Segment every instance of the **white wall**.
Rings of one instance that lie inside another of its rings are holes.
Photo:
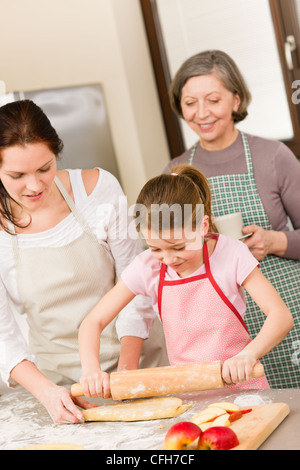
[[[138,0],[0,0],[1,27],[0,32],[0,79],[5,81],[7,91],[28,91],[37,89],[77,85],[99,82],[103,84],[116,154],[123,185],[130,204],[134,202],[139,191],[147,179],[160,173],[169,160],[169,154],[155,84],[143,21]]]
[[[252,101],[248,109],[249,113],[248,117],[236,126],[241,130],[263,137],[280,140],[290,140],[293,136],[293,130],[284,83],[270,7],[269,0],[170,0],[157,0],[158,8],[172,77],[187,58],[202,51],[210,49],[220,49],[226,52],[235,60],[243,75],[250,89],[252,96]],[[187,148],[193,145],[197,139],[194,132],[189,128],[185,122],[181,121],[185,142]]]
[[[104,88],[107,107],[116,154],[124,190],[131,205],[135,199],[146,180],[160,173],[169,160],[169,155],[144,27],[138,0],[0,0],[0,79],[5,81],[7,92],[16,91],[27,91],[100,82]],[[19,318],[20,325],[26,336],[24,321]]]

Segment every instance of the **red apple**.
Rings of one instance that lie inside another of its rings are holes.
[[[239,442],[237,436],[233,430],[228,427],[220,426],[217,426],[206,429],[201,435],[199,440],[198,449],[201,450],[228,450],[239,445]]]
[[[173,425],[168,431],[165,437],[165,450],[180,450],[185,448],[194,441],[200,436],[202,432],[199,426],[191,422],[180,422]]]

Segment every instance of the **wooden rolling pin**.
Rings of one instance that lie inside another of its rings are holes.
[[[111,373],[110,377],[111,395],[114,400],[120,400],[160,396],[198,391],[220,389],[224,388],[224,384],[221,375],[221,369],[222,365],[221,361],[213,361],[214,362],[188,364],[126,371]],[[71,394],[75,397],[83,396],[83,390],[80,383],[76,383],[71,386]],[[258,363],[254,366],[252,377],[256,378],[264,376],[264,369],[262,364]]]

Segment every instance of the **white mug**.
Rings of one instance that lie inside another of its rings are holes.
[[[233,238],[240,239],[245,237],[245,235],[242,231],[243,225],[242,212],[237,212],[235,213],[228,214],[218,217],[214,218],[213,222],[215,225],[219,233]]]

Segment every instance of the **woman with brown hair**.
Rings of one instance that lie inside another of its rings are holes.
[[[57,171],[57,159],[63,148],[63,144],[47,117],[37,105],[28,99],[8,104],[0,108],[0,347],[1,352],[0,369],[2,380],[9,386],[16,382],[23,386],[42,402],[55,422],[79,422],[84,418],[78,406],[84,407],[91,406],[85,400],[72,398],[66,386],[79,380],[81,369],[78,347],[78,328],[84,317],[106,292],[113,286],[123,270],[140,251],[139,241],[126,237],[128,220],[120,216],[120,210],[126,211],[126,206],[119,207],[120,201],[124,202],[124,196],[118,181],[109,173],[102,169]],[[133,345],[136,337],[147,338],[155,317],[150,303],[139,297],[137,302],[130,305],[105,332],[102,360],[106,371],[127,368],[137,368],[138,364],[129,352],[126,364],[119,361],[121,337],[121,350],[126,349],[129,336]],[[142,361],[143,367],[167,364],[162,332],[153,326],[150,339],[146,341]],[[18,327],[13,314],[14,310],[26,316],[29,329],[29,348]]]
[[[186,60],[179,69],[173,80],[170,91],[171,104],[175,113],[185,121],[198,137],[196,144],[169,163],[163,172],[168,173],[174,165],[189,163],[200,169],[208,178],[212,193],[212,214],[216,217],[235,212],[242,212],[244,225],[244,242],[260,263],[261,270],[276,288],[294,316],[294,328],[283,342],[262,360],[271,386],[281,388],[300,387],[299,335],[300,275],[300,167],[299,162],[292,153],[283,143],[254,136],[240,131],[236,128],[236,124],[246,118],[251,96],[241,73],[232,58],[222,51],[212,50],[199,53]],[[245,320],[252,337],[256,336],[264,320],[264,315],[247,294],[247,312]],[[289,231],[287,223],[289,217],[294,229]]]

